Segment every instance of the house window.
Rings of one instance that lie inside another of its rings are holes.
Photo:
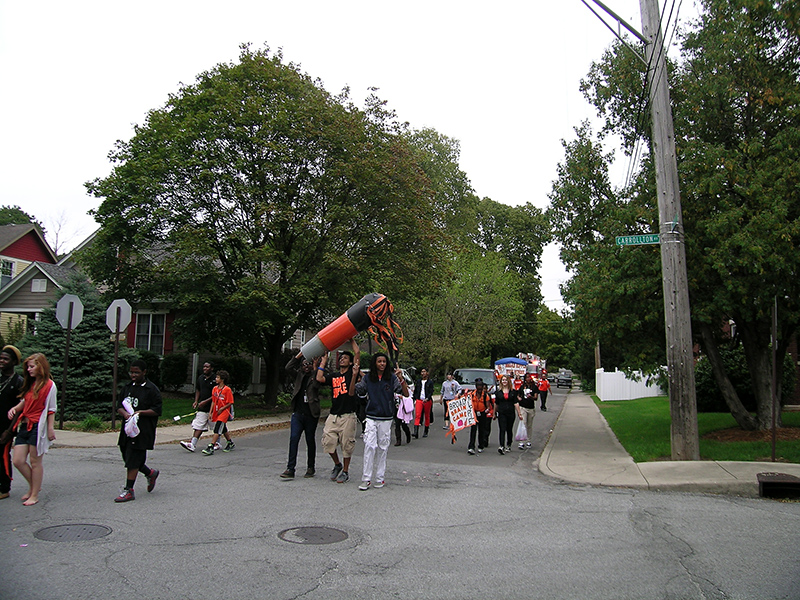
[[[41,292],[47,292],[47,279],[32,279],[31,290],[32,293]]]
[[[14,262],[7,260],[2,260],[0,263],[0,287],[4,287],[6,285],[10,282],[14,275]]]
[[[136,323],[136,348],[142,350],[148,350],[163,356],[165,325],[165,314],[145,313],[138,313]]]

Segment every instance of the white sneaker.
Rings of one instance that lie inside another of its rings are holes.
[[[196,449],[194,445],[190,442],[184,441],[180,441],[180,445],[190,452],[195,452]]]
[[[220,450],[222,447],[220,443],[216,443],[215,445],[214,443],[214,450]]]
[[[362,491],[365,491],[371,488],[371,481],[364,481],[359,485],[358,489]]]
[[[520,442],[518,445],[519,450],[520,449],[524,449],[524,443]]]
[[[375,485],[374,487],[377,488],[381,488],[385,486],[385,480],[379,480]]]

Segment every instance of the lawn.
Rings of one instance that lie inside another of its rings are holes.
[[[636,462],[645,462],[670,459],[670,414],[668,397],[647,398],[632,400],[603,402],[593,395],[594,400],[619,441]],[[735,421],[729,413],[698,413],[698,429],[700,437],[700,456],[702,460],[739,461],[770,461],[772,454],[771,436],[767,435],[765,441],[720,441],[703,437],[716,432],[738,427]],[[776,444],[776,460],[783,462],[800,463],[800,443],[796,440],[779,440]],[[783,412],[782,419],[784,428],[800,426],[800,412]]]

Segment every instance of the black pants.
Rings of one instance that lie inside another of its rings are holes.
[[[499,445],[511,447],[513,439],[513,427],[516,414],[513,412],[498,412],[499,438]],[[505,438],[508,443],[503,443]]]
[[[546,407],[546,401],[548,393],[547,391],[539,391],[540,405],[541,409],[545,409]]]
[[[468,448],[475,449],[476,436],[478,440],[478,448],[483,449],[488,447],[491,428],[491,418],[482,413],[482,414],[476,416],[477,420],[477,424],[470,428],[470,439]]]
[[[394,426],[396,439],[398,442],[402,442],[402,432],[406,432],[406,440],[410,439],[411,433],[409,425],[404,421],[394,416]]]

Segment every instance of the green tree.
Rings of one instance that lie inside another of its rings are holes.
[[[28,224],[30,223],[36,225],[43,234],[45,230],[41,224],[33,217],[22,210],[19,206],[4,205],[0,207],[0,226],[15,224]]]
[[[144,126],[137,126],[132,140],[118,142],[110,157],[115,164],[110,176],[87,183],[88,191],[104,201],[94,214],[101,227],[95,243],[82,258],[93,278],[114,293],[136,302],[168,297],[181,312],[174,323],[176,339],[188,349],[233,353],[244,351],[264,357],[267,371],[267,401],[275,399],[282,366],[281,345],[296,329],[321,325],[370,291],[382,291],[395,302],[414,295],[428,284],[429,268],[439,262],[432,243],[435,229],[426,217],[432,191],[404,128],[378,97],[370,97],[364,110],[355,109],[345,92],[335,98],[293,64],[284,64],[281,56],[243,47],[238,64],[219,64],[170,97],[164,108],[150,111]]]
[[[604,152],[600,141],[595,139],[587,123],[576,128],[577,140],[564,144],[566,157],[559,166],[548,212],[555,236],[562,245],[561,258],[574,275],[562,288],[563,297],[572,307],[573,331],[581,341],[576,363],[593,368],[595,348],[599,342],[601,353],[601,364],[604,368],[639,369],[651,372],[664,363],[665,341],[659,253],[656,246],[617,247],[614,236],[657,231],[657,216],[652,197],[638,179],[628,190],[614,190],[607,179],[612,156]],[[586,382],[593,379],[589,372],[583,370]]]
[[[769,428],[772,398],[770,331],[772,305],[777,299],[779,320],[778,371],[780,383],[786,347],[798,325],[799,280],[800,206],[797,194],[800,172],[800,13],[797,3],[749,0],[702,0],[700,20],[683,36],[682,59],[671,75],[693,325],[732,413],[743,428]],[[631,364],[642,338],[633,335],[636,331],[653,332],[658,311],[653,300],[657,276],[646,247],[614,249],[613,235],[654,231],[656,215],[652,165],[647,156],[632,174],[630,189],[612,190],[607,184],[607,165],[597,161],[601,150],[582,157],[577,149],[566,161],[572,170],[554,187],[553,212],[563,214],[559,238],[565,245],[564,259],[577,265],[577,275],[566,288],[578,322],[589,323],[578,311],[599,308],[596,318],[604,318],[624,336],[614,348],[624,348],[624,360]],[[648,138],[643,100],[643,70],[626,48],[616,44],[591,71],[582,88],[605,121],[603,132],[620,135],[625,152],[635,156],[638,140]],[[750,416],[731,385],[719,352],[721,324],[734,321],[743,346],[756,400],[757,416]],[[602,338],[610,328],[599,323],[598,339]],[[586,146],[586,136],[576,144]]]
[[[112,413],[111,403],[112,399],[114,350],[105,321],[107,308],[97,291],[90,283],[76,276],[64,284],[58,299],[65,294],[74,294],[80,299],[84,307],[82,320],[70,335],[69,364],[67,376],[67,401],[63,408],[66,420],[79,420],[90,414],[109,419]],[[64,392],[62,385],[66,331],[55,318],[55,302],[52,307],[45,309],[35,325],[35,331],[25,335],[19,343],[23,359],[35,352],[42,352],[50,363],[52,377],[59,389],[59,416],[61,412]],[[127,363],[139,356],[136,350],[120,347],[119,360],[119,372],[121,381],[125,376]]]
[[[501,346],[511,336],[513,323],[521,318],[522,310],[518,277],[508,269],[505,259],[497,253],[482,254],[474,252],[461,254],[455,261],[452,277],[439,293],[426,302],[410,305],[402,314],[407,341],[403,349],[415,364],[424,365],[436,372],[467,366],[488,366],[492,349]]]

